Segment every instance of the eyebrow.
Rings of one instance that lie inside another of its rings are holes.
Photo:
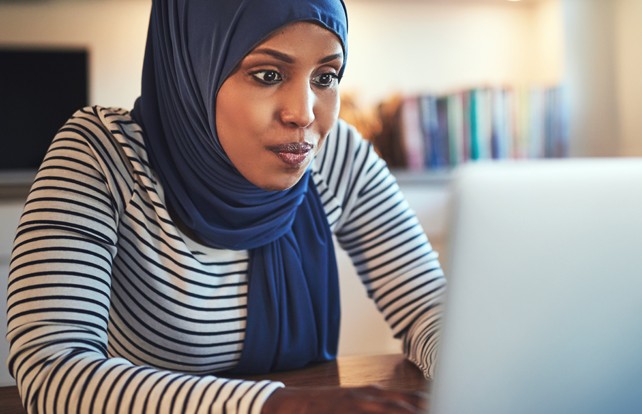
[[[262,54],[271,56],[286,63],[291,64],[295,62],[294,58],[289,55],[270,48],[260,48],[255,50],[250,54]],[[335,54],[329,55],[321,59],[317,62],[321,64],[327,63],[340,58],[343,56],[340,52]]]
[[[344,57],[342,53],[337,53],[325,57],[318,62],[321,63],[327,63]]]

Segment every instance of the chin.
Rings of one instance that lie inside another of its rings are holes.
[[[296,185],[301,179],[304,174],[303,173],[299,174],[293,175],[288,175],[284,177],[280,178],[276,178],[272,180],[268,180],[259,182],[253,182],[253,184],[262,189],[268,191],[284,191],[289,189]]]
[[[258,185],[258,187],[264,190],[269,191],[284,191],[289,189],[296,185],[300,179],[301,178],[298,179],[293,181],[273,183],[268,183],[264,185]]]

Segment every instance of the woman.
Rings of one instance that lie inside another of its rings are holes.
[[[415,396],[376,389],[295,389],[270,381],[255,382],[227,379],[226,372],[238,375],[292,369],[336,357],[339,317],[337,273],[332,234],[350,254],[368,290],[398,337],[403,337],[405,354],[430,376],[433,364],[443,279],[437,258],[385,165],[351,127],[338,120],[338,84],[345,69],[347,20],[344,4],[337,0],[240,1],[154,0],[143,72],[142,94],[131,113],[120,109],[95,107],[79,110],[56,135],[30,192],[14,244],[8,295],[10,367],[29,413],[178,412],[416,412],[421,404]]]

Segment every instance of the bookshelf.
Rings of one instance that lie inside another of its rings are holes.
[[[372,134],[371,139],[380,154],[392,167],[417,172],[451,170],[468,161],[538,158],[558,158],[568,156],[567,116],[562,100],[562,88],[532,88],[520,90],[515,88],[503,87],[499,88],[478,88],[442,95],[421,95],[398,97],[388,103],[389,109],[379,111],[381,128]]]

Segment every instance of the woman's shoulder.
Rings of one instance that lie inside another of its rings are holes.
[[[337,120],[328,137],[328,142],[332,143],[333,142],[338,145],[361,146],[370,144],[369,140],[366,140],[355,126],[340,118]]]
[[[118,138],[124,138],[128,141],[133,141],[138,145],[144,146],[140,127],[133,118],[128,110],[116,107],[106,107],[96,105],[84,107],[78,110],[69,118],[64,127],[75,126],[80,126],[84,132],[84,136],[101,140],[110,140],[123,141]]]
[[[370,142],[364,138],[355,127],[343,120],[339,120],[330,132],[322,149],[317,155],[313,168],[313,177],[318,190],[321,195],[331,225],[338,223],[349,205],[354,202],[359,193],[359,188],[368,182],[368,175],[374,164],[381,161]]]
[[[71,116],[59,131],[54,140],[52,148],[69,145],[81,148],[89,163],[94,165],[112,188],[122,193],[130,192],[134,184],[152,175],[142,134],[142,129],[133,118],[128,110],[120,108],[97,106],[89,106],[78,110]],[[148,179],[144,182],[153,182],[154,180]]]
[[[67,121],[58,134],[64,136],[71,132],[75,138],[82,140],[91,148],[93,153],[108,164],[124,164],[128,169],[132,167],[132,163],[142,165],[148,165],[147,154],[141,128],[133,118],[129,110],[115,107],[105,107],[96,105],[85,107],[76,111]]]
[[[354,126],[343,120],[339,119],[329,133],[321,150],[317,155],[315,161],[315,168],[317,172],[323,175],[336,168],[340,164],[348,167],[369,152],[371,146],[370,142],[366,140]]]

